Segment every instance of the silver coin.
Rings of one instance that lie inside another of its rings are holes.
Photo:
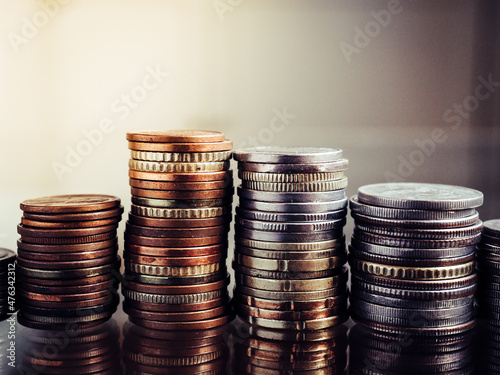
[[[303,183],[272,183],[256,181],[242,180],[241,186],[246,189],[261,191],[280,192],[323,192],[344,189],[348,186],[348,178],[342,178],[344,179],[329,181],[323,181]]]
[[[346,262],[346,255],[327,258],[304,260],[281,260],[269,259],[254,257],[242,254],[235,254],[235,259],[236,263],[242,266],[261,270],[285,272],[297,273],[318,271],[336,268],[343,266]]]
[[[280,329],[300,331],[307,330],[305,331],[323,329],[336,326],[343,323],[347,320],[345,316],[336,316],[318,319],[309,320],[293,321],[280,320],[257,318],[238,314],[242,319],[253,325],[257,325],[265,328],[276,329]]]
[[[235,236],[235,240],[236,244],[247,247],[265,250],[294,251],[315,251],[336,248],[341,246],[345,248],[345,236],[332,240],[313,242],[277,242],[259,241]]]
[[[441,211],[406,209],[404,209],[383,207],[366,204],[360,201],[357,196],[350,197],[349,205],[352,212],[372,217],[383,218],[398,220],[452,220],[467,217],[475,214],[476,210],[472,208],[471,209],[451,210]]]
[[[295,163],[319,163],[335,161],[342,158],[343,154],[342,150],[337,148],[324,148],[302,147],[261,146],[237,150],[233,152],[233,157],[236,161],[247,162],[270,163],[284,164]]]
[[[402,182],[400,183],[382,183],[362,186],[358,190],[358,200],[364,203],[378,206],[408,209],[439,210],[455,210],[475,208],[479,206],[483,203],[483,194],[479,191],[463,187],[448,185],[421,183],[410,183]]]
[[[127,289],[122,286],[122,295],[127,299],[139,302],[158,304],[192,304],[201,303],[223,297],[226,293],[226,288],[224,288],[212,291],[200,293],[186,294],[155,294],[139,292]]]
[[[334,161],[322,163],[281,164],[238,162],[238,170],[244,171],[266,173],[276,173],[280,174],[287,173],[297,173],[301,174],[305,173],[326,172],[338,172],[347,170],[348,164],[348,159],[339,159]]]
[[[232,267],[235,271],[237,275],[245,275],[264,279],[287,280],[303,280],[323,278],[338,275],[339,273],[338,269],[329,269],[310,272],[288,272],[274,271],[262,270],[253,268],[245,267],[233,262]]]
[[[341,314],[345,315],[346,311],[346,306],[339,305],[330,307],[324,309],[320,309],[300,311],[295,310],[291,311],[281,310],[272,310],[261,308],[257,308],[241,304],[236,304],[235,309],[237,313],[246,316],[260,317],[268,319],[299,321],[304,320],[318,319],[317,315],[321,314],[325,317],[330,316],[337,316]]]
[[[245,199],[240,200],[239,204],[243,209],[276,213],[323,213],[345,209],[347,206],[347,198],[335,201],[325,202],[294,203],[274,203],[257,201]]]
[[[121,262],[121,258],[118,256],[116,261],[106,265],[88,268],[74,269],[48,270],[36,269],[24,267],[16,264],[16,269],[22,277],[46,279],[74,279],[92,277],[107,274],[119,266]]]
[[[259,289],[236,284],[234,291],[235,295],[239,293],[259,298],[270,300],[303,301],[301,302],[319,300],[340,295],[346,293],[346,283],[345,283],[337,287],[317,291],[301,292],[289,292],[271,291]]]
[[[483,233],[481,240],[483,243],[499,247],[500,245],[500,237],[495,237],[487,235],[489,234]]]
[[[140,197],[136,196],[132,196],[131,199],[132,203],[137,206],[142,206],[164,208],[190,209],[199,208],[216,207],[220,207],[230,205],[232,201],[232,197],[228,199],[193,199],[189,200],[183,199],[184,200],[176,199],[157,199]]]
[[[345,189],[325,192],[273,192],[252,190],[244,189],[238,186],[237,193],[241,200],[247,199],[256,201],[278,203],[298,203],[321,202],[326,202],[337,201],[345,199]]]
[[[351,246],[361,251],[382,256],[415,259],[425,258],[434,259],[440,259],[465,256],[472,254],[476,251],[476,246],[472,245],[468,246],[451,248],[426,249],[416,248],[407,248],[384,246],[374,244],[359,240],[359,239],[352,237],[351,240]]]
[[[322,231],[326,231],[344,227],[346,223],[346,219],[333,220],[327,221],[305,222],[288,223],[278,222],[272,222],[256,220],[246,219],[236,216],[235,223],[243,227],[248,229],[278,232],[299,232]]]
[[[338,344],[345,342],[347,338],[347,328],[344,324],[334,327],[320,330],[299,332],[268,329],[257,326],[250,326],[246,327],[250,335],[263,339],[282,342],[316,342],[334,339],[340,343]]]
[[[299,173],[264,173],[244,171],[238,171],[238,176],[241,180],[248,181],[270,183],[314,183],[332,181],[343,179],[345,176],[343,171],[335,172]]]
[[[346,209],[329,212],[306,214],[308,213],[300,214],[284,214],[269,212],[247,210],[237,206],[236,209],[236,215],[242,218],[252,220],[256,220],[274,222],[303,222],[324,221],[337,220],[345,218],[347,213]]]
[[[337,239],[343,236],[343,232],[342,228],[333,230],[318,232],[276,232],[252,230],[235,225],[235,237],[241,237],[258,241],[281,242],[307,242],[324,241]]]
[[[323,250],[309,251],[268,250],[256,249],[257,248],[246,247],[236,244],[235,247],[235,254],[243,254],[255,257],[284,260],[303,260],[325,258],[337,256],[345,254],[345,246]]]
[[[307,280],[277,280],[258,278],[240,274],[235,276],[235,279],[238,284],[248,287],[268,291],[291,292],[300,292],[317,291],[329,289],[344,285],[346,281],[346,277],[343,275]]]
[[[211,152],[202,152],[198,153],[194,152],[183,153],[165,152],[152,152],[131,150],[131,159],[161,162],[196,163],[219,162],[231,159],[231,151]]]
[[[483,229],[483,233],[489,236],[493,237],[500,238],[500,219],[497,219],[493,220],[488,220],[483,223],[484,227]]]
[[[133,273],[126,270],[124,277],[125,281],[123,283],[134,282],[146,284],[179,286],[182,285],[189,285],[202,284],[209,283],[217,281],[222,280],[229,276],[225,267],[223,267],[219,272],[202,276],[186,276],[175,278],[171,278],[147,275]]]

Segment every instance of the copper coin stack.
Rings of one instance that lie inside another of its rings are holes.
[[[117,293],[117,279],[114,274],[118,275],[121,260],[118,256],[117,229],[123,210],[120,204],[120,199],[114,196],[88,194],[90,195],[63,195],[26,200],[21,205],[23,216],[17,230],[22,237],[18,242],[17,270],[19,279],[18,291],[21,304],[18,319],[21,324],[33,328],[57,329],[68,324],[77,324],[82,328],[96,325],[109,319],[116,309],[119,297]]]
[[[233,191],[232,172],[229,168],[232,142],[225,139],[224,133],[209,131],[168,131],[146,131],[127,134],[131,156],[129,163],[129,173],[132,198],[131,212],[126,226],[124,259],[126,283],[122,284],[123,308],[132,322],[144,327],[165,330],[195,330],[212,328],[230,322],[227,288],[229,277],[226,270],[227,244]]]
[[[340,149],[275,147],[258,147],[234,152],[234,157],[238,162],[238,172],[242,182],[238,189],[239,205],[236,209],[235,230],[235,253],[233,267],[236,272],[236,285],[234,293],[235,308],[238,315],[244,321],[266,328],[303,331],[328,328],[345,322],[347,313],[347,279],[345,239],[343,232],[345,221],[347,200],[345,194],[347,179],[344,174],[348,164]]]
[[[16,298],[16,291],[15,268],[14,264],[16,257],[15,253],[11,250],[3,248],[0,248],[0,321],[6,318],[10,314],[14,313],[17,309]]]
[[[482,204],[483,194],[479,191],[463,187],[437,184],[415,183],[381,183],[359,187],[357,195],[350,200],[351,214],[355,222],[355,227],[349,248],[349,261],[351,268],[351,293],[350,300],[352,317],[357,322],[369,328],[396,335],[407,334],[418,336],[448,336],[459,335],[474,327],[474,294],[477,288],[477,275],[475,271],[475,246],[479,241],[483,225],[475,208]]]
[[[116,320],[112,319],[93,327],[75,329],[69,325],[63,330],[41,330],[21,327],[19,334],[20,342],[19,348],[20,352],[18,366],[19,374],[58,374],[62,375],[73,374],[90,374],[109,375],[122,374],[119,343],[120,333]]]
[[[205,330],[173,331],[163,331],[145,328],[126,322],[123,328],[124,339],[122,355],[127,375],[152,374],[227,374],[226,370],[229,360],[229,350],[226,340],[228,338],[230,325],[221,326]]]

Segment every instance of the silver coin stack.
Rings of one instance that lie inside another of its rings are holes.
[[[431,336],[461,334],[475,326],[473,300],[477,284],[477,275],[475,271],[475,245],[479,242],[482,226],[475,208],[482,204],[483,196],[481,192],[462,187],[434,184],[412,183],[383,183],[359,187],[357,196],[350,199],[351,214],[355,221],[355,227],[349,250],[349,260],[352,275],[350,300],[353,320],[369,328],[393,334],[410,334],[418,336]]]
[[[340,149],[259,147],[234,152],[234,157],[238,162],[238,172],[242,182],[238,189],[239,205],[236,209],[235,230],[235,253],[233,265],[236,275],[236,285],[234,293],[235,309],[241,320],[266,328],[294,330],[298,331],[324,329],[343,323],[346,319],[347,294],[346,287],[347,277],[345,239],[343,232],[345,221],[347,201],[345,194],[347,179],[344,174],[348,164]]]

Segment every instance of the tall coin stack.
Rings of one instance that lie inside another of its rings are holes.
[[[16,255],[11,249],[0,248],[0,321],[4,319],[9,315],[13,313],[17,310],[16,297],[15,263]]]
[[[350,300],[353,320],[367,327],[389,333],[432,336],[460,334],[472,328],[475,324],[473,302],[477,281],[475,269],[475,246],[480,239],[482,224],[475,209],[483,203],[482,192],[462,187],[435,184],[413,183],[382,183],[359,187],[357,196],[350,199],[351,214],[356,224],[349,249],[349,260],[351,267],[351,296]]]
[[[125,298],[123,308],[132,322],[142,327],[164,330],[195,330],[212,328],[230,322],[227,288],[229,280],[225,264],[227,256],[227,234],[229,230],[233,189],[232,172],[229,168],[232,144],[221,132],[184,130],[186,131],[146,131],[127,134],[131,156],[129,163],[129,173],[132,198],[131,212],[126,226],[124,259],[126,283],[122,284],[122,292]]]
[[[23,217],[18,229],[21,238],[18,242],[17,270],[19,277],[18,291],[21,304],[18,319],[21,324],[31,328],[54,329],[63,328],[68,324],[76,324],[82,328],[96,325],[109,319],[116,309],[118,303],[117,282],[114,273],[118,274],[121,261],[117,254],[117,229],[123,210],[120,204],[120,199],[114,196],[88,194],[90,195],[63,195],[27,200],[21,203]]]
[[[482,326],[480,355],[481,373],[488,374],[496,374],[500,372],[500,219],[485,221],[483,230],[481,240],[477,247],[477,269],[479,278],[476,298],[478,317],[484,325]]]
[[[235,251],[233,267],[236,272],[236,284],[234,295],[236,313],[246,322],[267,328],[303,331],[328,328],[344,322],[346,318],[347,295],[346,286],[347,278],[344,230],[347,200],[344,194],[348,179],[343,176],[349,162],[342,157],[342,149],[259,147],[235,152],[234,157],[238,162],[238,172],[242,182],[238,189],[239,205],[236,209],[235,230]]]

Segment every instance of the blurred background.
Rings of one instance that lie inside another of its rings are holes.
[[[387,181],[418,181],[463,185],[483,191],[486,201],[479,211],[483,220],[500,217],[500,7],[498,1],[437,0],[363,1],[341,0],[148,0],[144,1],[116,0],[0,0],[0,124],[1,128],[0,195],[0,246],[15,249],[21,201],[42,196],[73,193],[102,193],[120,196],[127,214],[130,204],[126,131],[145,129],[206,129],[223,131],[237,148],[257,145],[341,147],[349,161],[349,196],[361,185]],[[352,228],[352,220],[346,228],[348,234]]]

